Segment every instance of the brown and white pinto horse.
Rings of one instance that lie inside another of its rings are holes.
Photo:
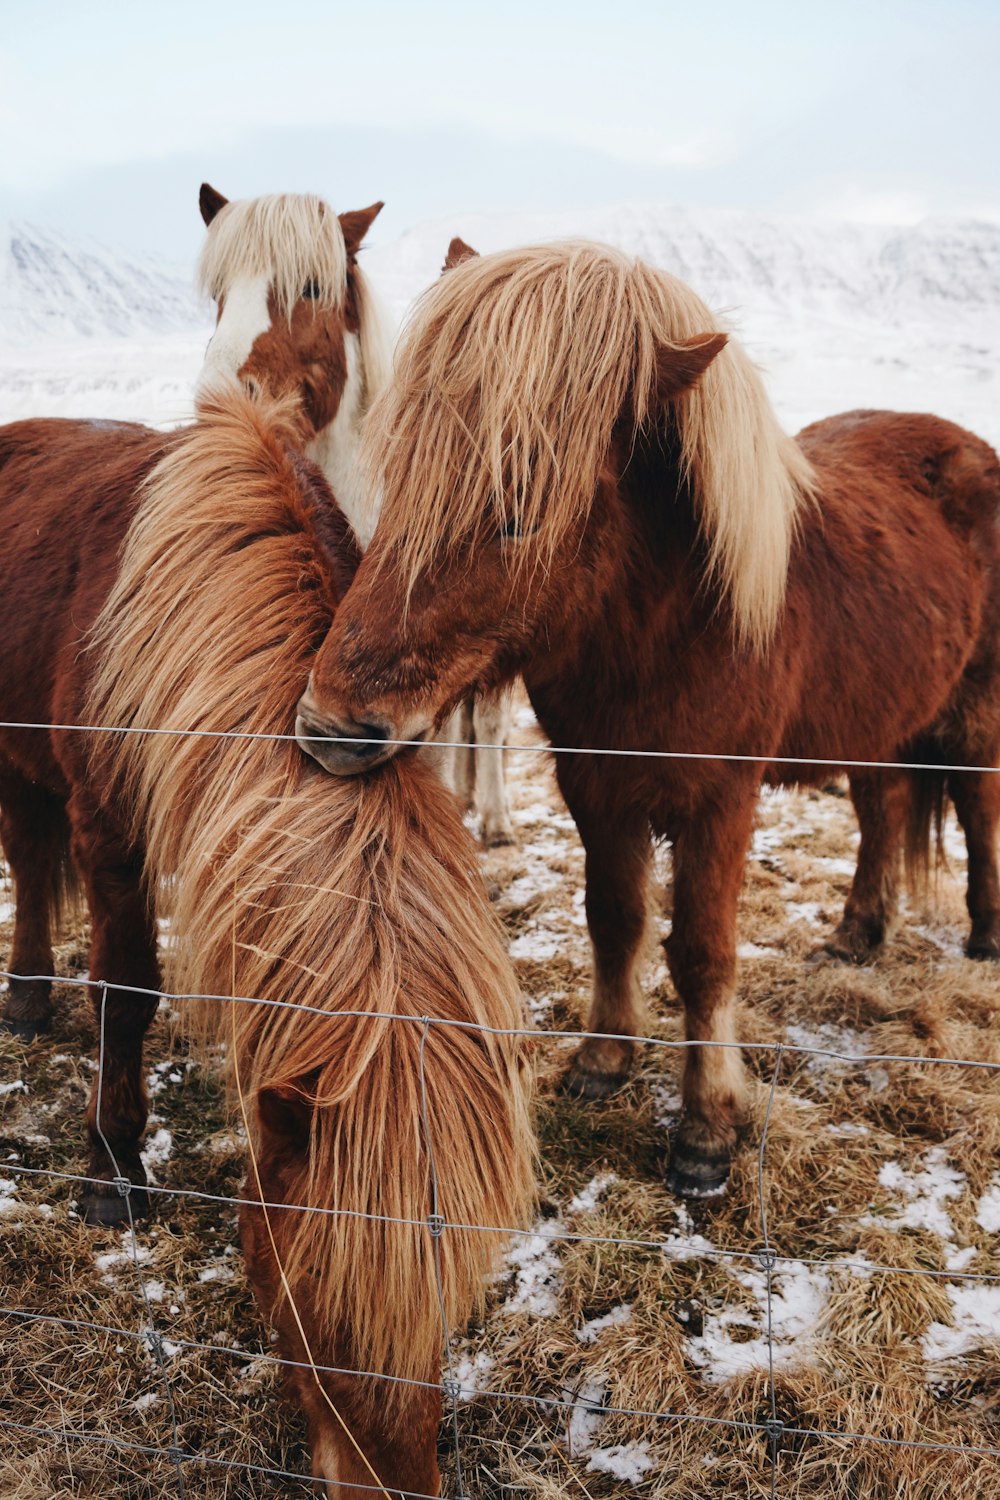
[[[200,1019],[210,1037],[228,1042],[232,1083],[248,1129],[250,1164],[242,1196],[263,1206],[240,1211],[250,1281],[289,1361],[386,1375],[385,1380],[291,1370],[291,1395],[307,1416],[314,1472],[337,1498],[385,1490],[436,1494],[441,1355],[446,1331],[467,1322],[503,1249],[503,1237],[474,1227],[523,1223],[529,1206],[533,1160],[522,1040],[497,1032],[524,1027],[520,995],[458,809],[430,767],[410,755],[376,777],[337,782],[300,754],[291,734],[296,692],[357,562],[356,546],[321,474],[298,456],[301,433],[293,407],[263,407],[236,391],[216,399],[171,447],[146,484],[89,655],[96,672],[86,711],[104,723],[182,725],[209,735],[99,735],[91,756],[94,794],[115,790],[117,815],[146,850],[149,879],[176,938],[165,958],[169,987],[184,994],[254,996],[262,1003],[202,1003]],[[109,1010],[108,1046],[115,1046],[118,1012]],[[212,730],[280,738],[212,738]]]
[[[468,259],[429,291],[396,352],[395,375],[368,427],[384,507],[375,537],[314,666],[299,708],[304,747],[339,775],[384,762],[398,740],[422,739],[471,686],[488,689],[522,671],[538,718],[554,745],[689,754],[692,760],[555,754],[558,780],[586,847],[587,910],[596,967],[590,1030],[626,1037],[583,1042],[569,1080],[583,1095],[602,1096],[627,1074],[642,1021],[635,974],[643,936],[651,834],[673,841],[673,925],[665,950],[693,1044],[685,1054],[684,1109],[668,1176],[675,1190],[696,1195],[724,1187],[747,1093],[735,1029],[736,905],[761,781],[811,781],[809,766],[782,765],[783,757],[995,767],[1000,748],[1000,470],[994,451],[970,433],[934,417],[858,411],[810,426],[795,443],[780,430],[754,366],[688,288],[671,276],[604,247],[565,244]],[[833,948],[858,960],[878,947],[894,912],[900,843],[907,838],[912,865],[928,858],[930,810],[946,784],[968,839],[971,956],[1000,957],[1000,903],[996,851],[1000,776],[967,772],[857,771],[850,773],[862,834],[859,865]],[[309,743],[308,735],[345,737],[355,745]]]
[[[91,915],[90,976],[126,988],[109,991],[108,1011],[122,1050],[105,1054],[103,1098],[122,1131],[112,1142],[118,1162],[135,1183],[144,1181],[138,1146],[148,1110],[141,1071],[141,1042],[156,1000],[139,992],[159,988],[155,935],[142,877],[143,853],[89,774],[84,737],[43,729],[0,729],[0,838],[15,882],[16,912],[4,1025],[26,1040],[47,1028],[51,1015],[52,923],[64,874],[75,867],[85,888]],[[122,542],[148,472],[180,439],[135,425],[55,419],[19,422],[0,429],[0,591],[5,607],[5,646],[0,656],[0,719],[37,725],[82,723],[87,670],[80,647],[115,578]],[[230,375],[257,381],[301,396],[300,441],[323,460],[326,473],[343,473],[348,496],[357,498],[355,455],[361,418],[388,365],[385,328],[355,257],[361,237],[374,215],[373,209],[337,216],[319,200],[287,196],[222,206],[202,192],[202,209],[211,220],[202,265],[203,277],[220,302],[220,320],[208,357],[216,383],[225,367],[223,351],[240,360]],[[93,1221],[118,1221],[126,1207],[109,1184],[113,1172],[95,1131],[96,1082],[89,1113],[92,1150],[82,1212]],[[247,345],[246,282],[263,297],[275,320]]]

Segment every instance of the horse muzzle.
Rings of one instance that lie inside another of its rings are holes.
[[[388,761],[402,746],[388,740],[389,728],[375,721],[366,721],[323,719],[300,699],[295,722],[296,740],[301,749],[331,774],[342,776],[363,774]]]

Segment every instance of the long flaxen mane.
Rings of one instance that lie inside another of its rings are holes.
[[[209,225],[197,268],[197,281],[201,292],[218,302],[237,278],[267,278],[281,316],[290,317],[306,283],[315,284],[314,311],[341,309],[347,293],[348,257],[340,222],[332,207],[317,195],[276,194],[225,203]],[[368,402],[384,388],[390,373],[394,333],[387,313],[360,267],[356,264],[351,268],[358,302],[361,353]]]
[[[509,523],[532,541],[507,548],[512,567],[545,565],[568,529],[589,511],[616,421],[629,408],[638,433],[652,418],[657,348],[720,330],[719,324],[695,293],[675,277],[609,247],[576,242],[519,249],[469,259],[443,276],[423,297],[397,347],[393,380],[371,413],[366,440],[368,467],[385,494],[379,534],[400,561],[408,585],[454,542]],[[675,402],[682,454],[717,586],[728,596],[738,637],[757,646],[765,644],[780,613],[797,513],[812,488],[811,469],[798,447],[780,428],[753,363],[731,338],[696,386]]]
[[[451,1224],[519,1224],[530,1203],[532,1152],[521,1042],[473,1028],[523,1026],[520,998],[465,830],[447,793],[429,768],[411,758],[393,762],[373,777],[331,778],[286,740],[131,734],[103,736],[96,749],[147,845],[150,882],[173,933],[165,958],[168,986],[177,993],[250,996],[309,1008],[224,1002],[201,1008],[211,1030],[232,1044],[258,1154],[266,1147],[254,1101],[270,1091],[312,1106],[308,1148],[287,1191],[290,1201],[368,1216],[297,1213],[287,1268],[292,1285],[305,1283],[327,1334],[349,1332],[357,1367],[435,1379],[443,1334],[426,1219],[431,1210],[431,1185],[421,1088],[440,1181],[440,1211]],[[89,711],[102,723],[290,736],[296,700],[345,582],[330,565],[330,491],[295,457],[296,417],[288,403],[263,408],[235,393],[214,398],[149,478],[124,551],[119,578],[94,631],[96,674]],[[475,1309],[504,1237],[448,1227],[440,1239],[446,1316],[453,1327]],[[424,1027],[421,1016],[473,1024]]]

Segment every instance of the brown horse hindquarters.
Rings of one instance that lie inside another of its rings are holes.
[[[135,506],[137,488],[170,442],[162,435],[134,425],[52,419],[14,423],[0,431],[0,595],[4,603],[5,648],[0,659],[0,709],[4,720],[46,725],[79,723],[87,685],[82,643],[115,578],[120,548]],[[110,1143],[118,1169],[137,1183],[145,1181],[138,1146],[147,1111],[141,1071],[142,1038],[157,1002],[135,990],[159,988],[155,936],[142,877],[143,854],[120,831],[98,768],[91,765],[89,737],[57,731],[0,729],[0,829],[15,883],[16,915],[10,970],[16,975],[52,974],[51,927],[67,843],[87,894],[92,926],[89,977],[123,987],[92,991],[98,1023],[103,1009],[105,1036],[101,1131]],[[91,1139],[90,1183],[82,1198],[86,1218],[109,1223],[124,1216],[125,1203],[109,1183],[116,1173],[97,1132],[97,1079],[87,1116]],[[3,1024],[26,1040],[47,1029],[51,1015],[50,985],[44,980],[11,980]]]
[[[809,594],[814,615],[815,677],[826,688],[807,693],[781,747],[786,754],[822,753],[847,760],[902,761],[993,767],[1000,758],[1000,467],[990,446],[951,423],[930,416],[857,412],[812,425],[800,437],[823,480],[823,526],[803,540],[802,567],[789,578],[790,609],[797,590]],[[873,770],[852,769],[851,789],[862,835],[857,868],[842,920],[825,949],[834,957],[861,962],[883,942],[896,912],[901,846],[906,848],[908,871],[921,884],[930,856],[930,823],[947,789],[952,795],[969,847],[970,956],[1000,957],[1000,906],[995,849],[1000,800],[997,778],[989,773]],[[802,779],[788,766],[787,780]]]

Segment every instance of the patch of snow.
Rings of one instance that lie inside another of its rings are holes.
[[[607,1314],[588,1321],[580,1328],[576,1330],[576,1337],[583,1344],[591,1345],[596,1343],[601,1333],[612,1327],[624,1326],[631,1320],[632,1304],[625,1303],[611,1309]]]
[[[568,1206],[568,1212],[574,1213],[579,1212],[592,1211],[606,1191],[618,1181],[617,1174],[611,1171],[607,1171],[596,1176],[572,1198]]]
[[[1000,1285],[949,1284],[947,1288],[952,1305],[953,1325],[949,1326],[938,1322],[930,1323],[921,1340],[924,1357],[929,1363],[953,1359],[982,1346],[997,1346],[1000,1353]]]
[[[198,1279],[199,1283],[206,1284],[215,1282],[230,1283],[234,1280],[234,1273],[230,1266],[222,1264],[216,1264],[204,1268],[199,1272]]]
[[[737,946],[737,957],[742,960],[766,957],[781,957],[781,950],[773,947],[759,945],[751,941],[746,941]]]
[[[455,1368],[455,1376],[459,1385],[459,1401],[468,1402],[484,1390],[488,1389],[490,1377],[495,1365],[495,1359],[484,1350],[480,1350],[471,1358],[468,1353],[463,1353]]]
[[[135,1399],[132,1405],[134,1410],[138,1412],[142,1412],[158,1402],[161,1398],[157,1392],[149,1392]]]
[[[632,1442],[603,1449],[596,1449],[591,1453],[586,1472],[606,1473],[636,1486],[653,1466],[653,1461],[649,1454],[647,1442]]]
[[[165,1127],[161,1126],[147,1140],[145,1147],[140,1153],[141,1159],[153,1182],[155,1182],[155,1169],[162,1167],[171,1157],[173,1144],[171,1132]]]
[[[542,963],[552,959],[560,952],[561,945],[559,940],[539,930],[536,923],[532,923],[527,930],[518,935],[511,941],[508,951],[511,959],[524,959]]]
[[[515,1272],[515,1284],[499,1311],[509,1314],[528,1313],[537,1317],[554,1316],[558,1306],[559,1264],[553,1241],[555,1236],[563,1232],[563,1225],[557,1220],[539,1220],[533,1234],[519,1239],[504,1255],[504,1265]]]
[[[881,1185],[905,1200],[905,1206],[891,1218],[867,1216],[859,1222],[866,1225],[878,1224],[896,1228],[906,1227],[923,1229],[946,1240],[953,1239],[953,1225],[945,1204],[963,1195],[967,1181],[965,1175],[948,1163],[943,1147],[933,1147],[925,1154],[922,1166],[909,1171],[896,1161],[885,1162],[879,1171],[878,1180]]]
[[[982,1195],[978,1203],[975,1217],[978,1224],[989,1233],[996,1234],[1000,1233],[1000,1173],[996,1173],[992,1178],[990,1184]]]
[[[12,1082],[0,1084],[0,1097],[7,1096],[20,1092],[26,1094],[28,1093],[27,1085],[21,1080],[16,1080]]]
[[[869,1050],[864,1033],[828,1021],[811,1025],[806,1023],[789,1023],[786,1028],[787,1044],[812,1052],[806,1063],[807,1071],[818,1077],[825,1075],[840,1076],[855,1066],[843,1056],[832,1056],[831,1053],[843,1054],[847,1057],[862,1057]]]
[[[570,1458],[583,1458],[592,1452],[597,1435],[604,1420],[604,1408],[607,1390],[606,1382],[600,1378],[583,1383],[578,1389],[567,1388],[562,1391],[563,1400],[573,1403],[568,1413],[567,1430],[567,1447]]]
[[[767,1332],[767,1282],[764,1273],[730,1267],[730,1274],[753,1295],[756,1307],[734,1305],[706,1315],[702,1333],[684,1341],[690,1359],[703,1371],[704,1379],[713,1385],[756,1368],[767,1368],[770,1360]],[[785,1262],[771,1274],[771,1343],[775,1368],[804,1364],[811,1358],[813,1338],[830,1292],[830,1275],[824,1268]],[[731,1329],[752,1330],[753,1336],[738,1342],[731,1337]]]

